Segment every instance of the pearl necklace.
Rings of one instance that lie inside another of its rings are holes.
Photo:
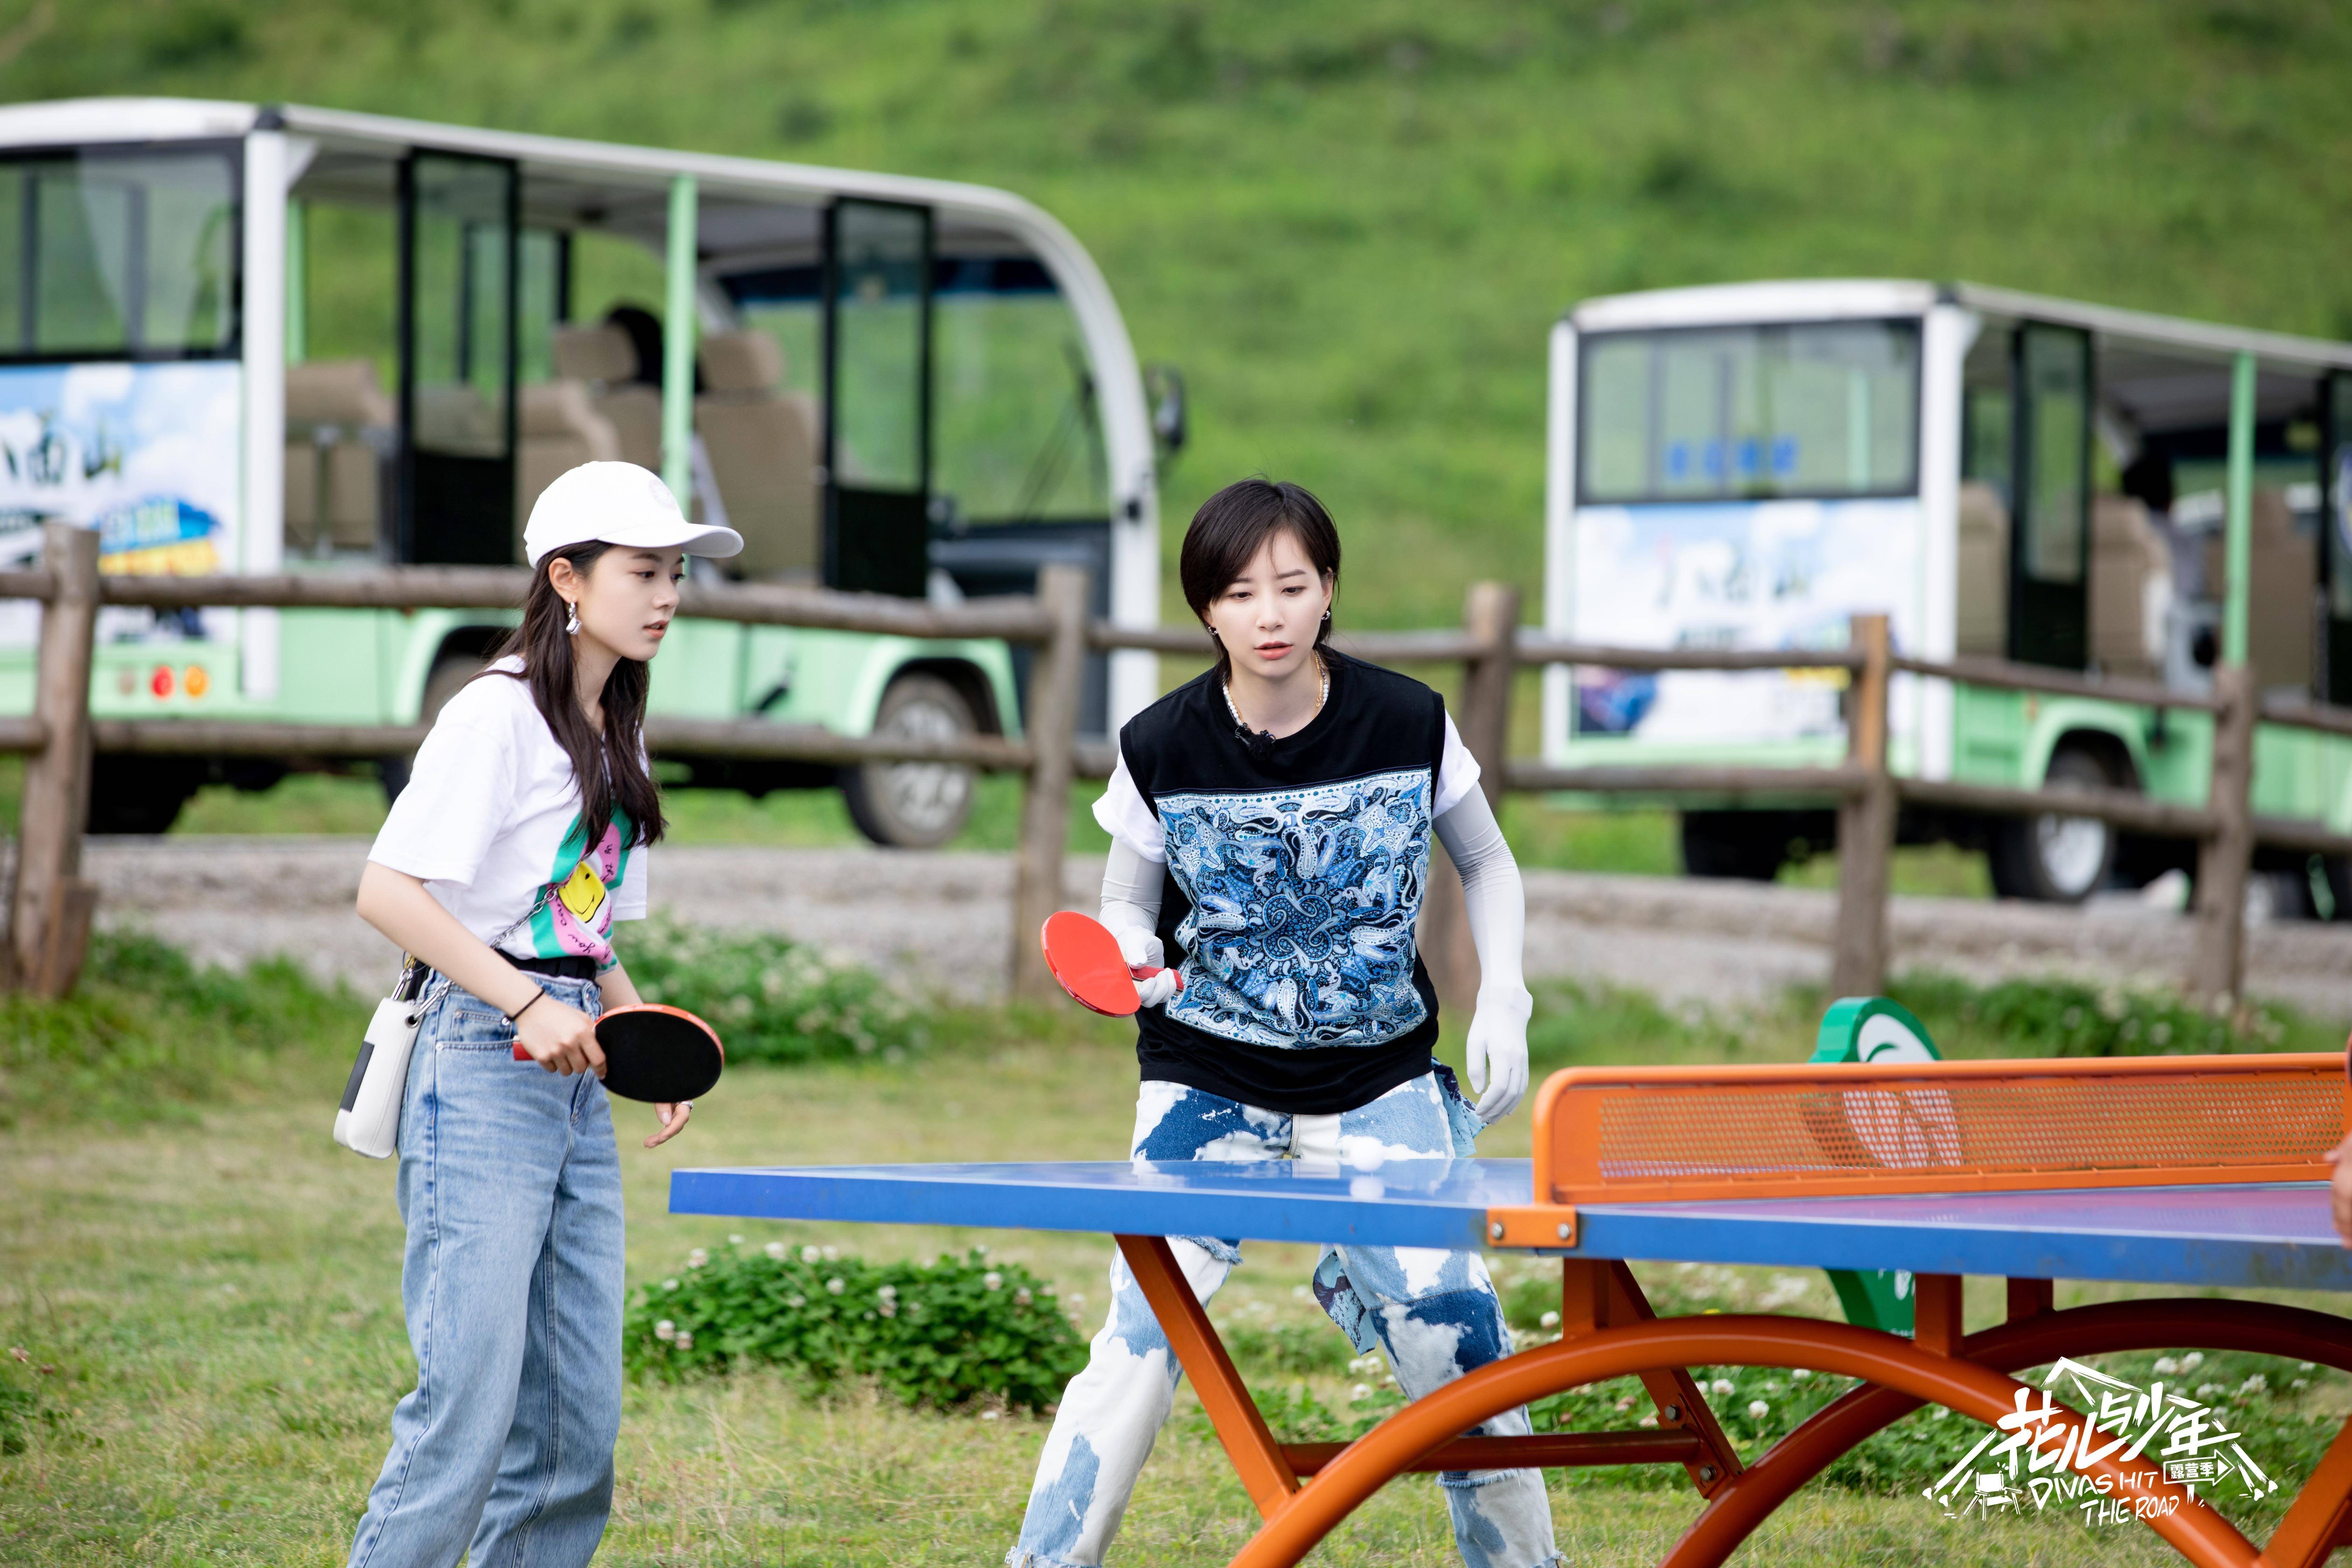
[[[1328,666],[1317,655],[1317,662],[1321,678],[1318,701],[1309,720],[1310,723],[1318,717],[1328,700],[1330,680]],[[1250,732],[1248,724],[1241,716],[1232,697],[1229,681],[1223,684],[1221,688],[1229,712],[1237,727],[1245,734]]]

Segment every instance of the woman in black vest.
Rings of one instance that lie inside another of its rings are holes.
[[[1181,569],[1186,600],[1215,641],[1218,667],[1151,705],[1121,730],[1118,764],[1095,815],[1114,838],[1100,912],[1131,965],[1173,967],[1139,985],[1139,1103],[1131,1154],[1150,1161],[1318,1158],[1370,1171],[1391,1160],[1469,1155],[1476,1130],[1514,1108],[1528,1083],[1526,1026],[1532,1004],[1520,976],[1525,904],[1517,870],[1441,698],[1419,683],[1328,647],[1340,543],[1325,509],[1300,486],[1253,479],[1225,488],[1201,508],[1184,539]],[[1111,1313],[1060,1404],[1011,1563],[1016,1568],[1100,1563],[1172,1396],[1180,1369],[1133,1277],[1114,1260]],[[1312,1279],[1317,1297],[1362,1355],[1381,1351],[1404,1393],[1414,1399],[1510,1350],[1501,1306],[1478,1254],[1360,1247],[1327,1247]],[[1430,1052],[1438,1037],[1437,998],[1413,943],[1435,834],[1462,874],[1483,979],[1467,1043],[1475,1110]],[[1513,1470],[1441,1475],[1462,1553],[1472,1568],[1538,1568],[1558,1559],[1540,1473]],[[1234,1242],[1193,1237],[1172,1241],[1189,1282],[1205,1302],[1241,1258]],[[1477,1428],[1494,1436],[1528,1433],[1524,1409]]]

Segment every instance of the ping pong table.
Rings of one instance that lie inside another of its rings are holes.
[[[1683,1068],[1579,1068],[1553,1075],[1535,1102],[1533,1160],[1395,1161],[1370,1169],[1303,1163],[1108,1163],[682,1169],[673,1174],[672,1213],[1110,1233],[1117,1239],[1264,1521],[1234,1568],[1294,1564],[1379,1487],[1405,1471],[1660,1462],[1683,1464],[1706,1506],[1664,1562],[1671,1568],[1719,1564],[1780,1504],[1847,1450],[1926,1403],[1992,1425],[2019,1410],[2027,1388],[2006,1374],[2067,1357],[2193,1346],[2278,1355],[2352,1372],[2352,1322],[2336,1314],[2213,1292],[2352,1289],[2352,1258],[2332,1232],[2322,1154],[2344,1136],[2347,1097],[2344,1058],[2324,1055]],[[1180,1271],[1167,1238],[1181,1236],[1510,1251],[1562,1260],[1561,1339],[1482,1367],[1396,1412],[1351,1445],[1276,1442]],[[2352,1538],[2352,1420],[2334,1440],[2263,1550],[2161,1471],[2128,1470],[2084,1415],[2061,1405],[2055,1426],[2078,1472],[2155,1502],[2149,1524],[2200,1568],[2309,1568]],[[1627,1263],[1627,1259],[1906,1270],[1915,1277],[1913,1336],[1780,1314],[1655,1317]],[[1861,1382],[1744,1464],[1690,1367],[1807,1368]],[[1655,1428],[1498,1437],[1460,1436],[1498,1412],[1570,1387],[1637,1375],[1658,1411]],[[2180,1285],[2206,1294],[2053,1308],[2054,1279]],[[1961,1324],[1961,1279],[1970,1274],[2006,1279],[2006,1321],[1971,1334]]]

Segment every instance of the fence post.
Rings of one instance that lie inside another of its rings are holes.
[[[39,626],[34,712],[46,729],[45,745],[26,758],[9,909],[8,962],[13,984],[43,997],[60,997],[71,990],[83,963],[96,889],[79,876],[82,840],[87,826],[90,765],[89,696],[99,584],[97,530],[53,521],[44,527],[44,563],[57,574],[57,596],[44,606]]]
[[[1838,810],[1839,888],[1831,985],[1832,997],[1876,994],[1884,989],[1888,958],[1888,888],[1897,805],[1887,766],[1888,711],[1891,647],[1888,616],[1875,614],[1851,616],[1850,642],[1864,659],[1850,684],[1847,717],[1849,763],[1863,773],[1862,788],[1842,798]]]
[[[1476,649],[1466,660],[1461,701],[1454,711],[1456,727],[1481,770],[1481,788],[1499,816],[1505,784],[1515,666],[1513,645],[1519,616],[1520,595],[1516,585],[1480,582],[1468,587],[1465,603],[1465,632]],[[1475,1001],[1482,973],[1469,931],[1462,886],[1442,846],[1432,842],[1430,873],[1415,942],[1440,997],[1441,1010],[1453,1012],[1465,1026]]]
[[[2189,991],[2199,1005],[2221,1009],[2231,1005],[2242,991],[2246,892],[2253,843],[2250,801],[2257,700],[2252,668],[2243,662],[2224,662],[2214,669],[2213,693],[2221,705],[2214,720],[2209,805],[2216,818],[2216,832],[2200,843],[2195,882],[2195,940]]]
[[[1037,647],[1029,674],[1026,730],[1034,758],[1026,780],[1015,865],[1010,980],[1015,996],[1049,999],[1057,990],[1039,946],[1043,922],[1064,905],[1063,868],[1067,839],[1068,802],[1075,772],[1075,742],[1088,607],[1088,578],[1084,567],[1049,563],[1040,571],[1036,597],[1053,625],[1049,640]]]

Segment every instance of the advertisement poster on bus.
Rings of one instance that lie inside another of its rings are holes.
[[[101,571],[110,574],[202,574],[235,570],[239,559],[241,366],[233,361],[152,364],[107,363],[0,368],[0,566],[16,567],[38,559],[42,524],[61,520],[99,531]],[[34,605],[20,603],[0,607],[0,639],[29,641],[37,619]],[[163,631],[227,635],[228,626],[184,626],[171,616]],[[123,636],[131,628],[108,626],[100,635]],[[204,612],[226,621],[234,612]]]
[[[1925,528],[1915,500],[1796,501],[1581,509],[1575,521],[1574,638],[1582,643],[1648,648],[1819,649],[1845,647],[1850,615],[1886,611],[1896,648],[1916,646]],[[1841,671],[1648,673],[1579,668],[1571,732],[1578,737],[1632,736],[1662,742],[1756,743],[1840,737]]]

